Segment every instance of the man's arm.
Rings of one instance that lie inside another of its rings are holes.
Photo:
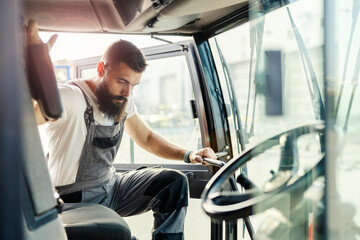
[[[183,148],[172,143],[155,132],[149,127],[139,115],[140,114],[135,113],[134,115],[125,121],[125,130],[135,142],[137,144],[144,149],[151,153],[163,158],[177,160],[183,160],[185,155],[186,149]],[[192,151],[189,156],[191,163],[202,163],[202,157],[216,158],[214,151],[210,148],[203,148],[203,149]]]

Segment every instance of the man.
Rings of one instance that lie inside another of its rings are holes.
[[[114,43],[106,50],[97,66],[97,73],[94,77],[83,80],[74,80],[58,87],[63,105],[63,113],[61,118],[49,123],[47,130],[49,137],[49,151],[48,166],[52,180],[62,199],[66,202],[88,202],[97,203],[113,208],[120,216],[127,216],[141,213],[153,209],[155,218],[152,239],[183,239],[184,225],[184,219],[188,202],[188,185],[186,176],[180,172],[173,170],[158,168],[151,168],[123,173],[116,173],[112,164],[120,143],[124,129],[138,145],[150,152],[165,159],[184,160],[190,163],[202,163],[202,157],[217,158],[212,149],[208,148],[190,152],[168,141],[150,129],[137,113],[133,98],[130,93],[136,85],[140,84],[141,76],[147,65],[142,52],[135,46],[129,42],[121,40]],[[43,43],[38,35],[37,23],[31,20],[27,29],[27,45]],[[46,122],[35,104],[35,111],[39,125]],[[51,38],[47,46],[51,48],[56,38]]]

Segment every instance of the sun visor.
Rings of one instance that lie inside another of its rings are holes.
[[[126,26],[135,21],[139,18],[142,14],[151,9],[157,12],[159,12],[175,0],[131,0],[133,1],[125,0],[114,0],[114,5],[123,21],[124,25]]]
[[[195,14],[184,16],[172,17],[164,16],[160,14],[159,15],[155,17],[145,25],[145,27],[141,30],[144,32],[154,32],[163,31],[174,30],[190,23],[197,21],[199,14]]]

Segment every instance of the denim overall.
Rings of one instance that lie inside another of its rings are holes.
[[[106,126],[96,125],[93,116],[93,109],[83,89],[82,91],[86,100],[87,108],[84,115],[84,119],[87,129],[87,134],[80,161],[75,183],[63,186],[55,187],[65,202],[81,202],[96,203],[104,205],[114,210],[122,217],[139,214],[153,209],[155,219],[152,234],[152,239],[157,240],[163,239],[176,240],[180,240],[184,239],[184,220],[188,203],[188,184],[186,176],[181,172],[174,170],[158,168],[149,168],[121,173],[116,173],[113,164],[114,159],[120,144],[124,128],[124,124],[126,117],[119,123],[112,126]],[[75,81],[70,83],[82,89]]]

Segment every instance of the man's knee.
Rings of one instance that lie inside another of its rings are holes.
[[[161,213],[171,212],[177,209],[188,206],[188,181],[186,175],[178,171],[172,170],[166,170],[165,168],[153,182],[146,191],[145,194],[153,197],[159,201],[157,205],[158,211]]]

